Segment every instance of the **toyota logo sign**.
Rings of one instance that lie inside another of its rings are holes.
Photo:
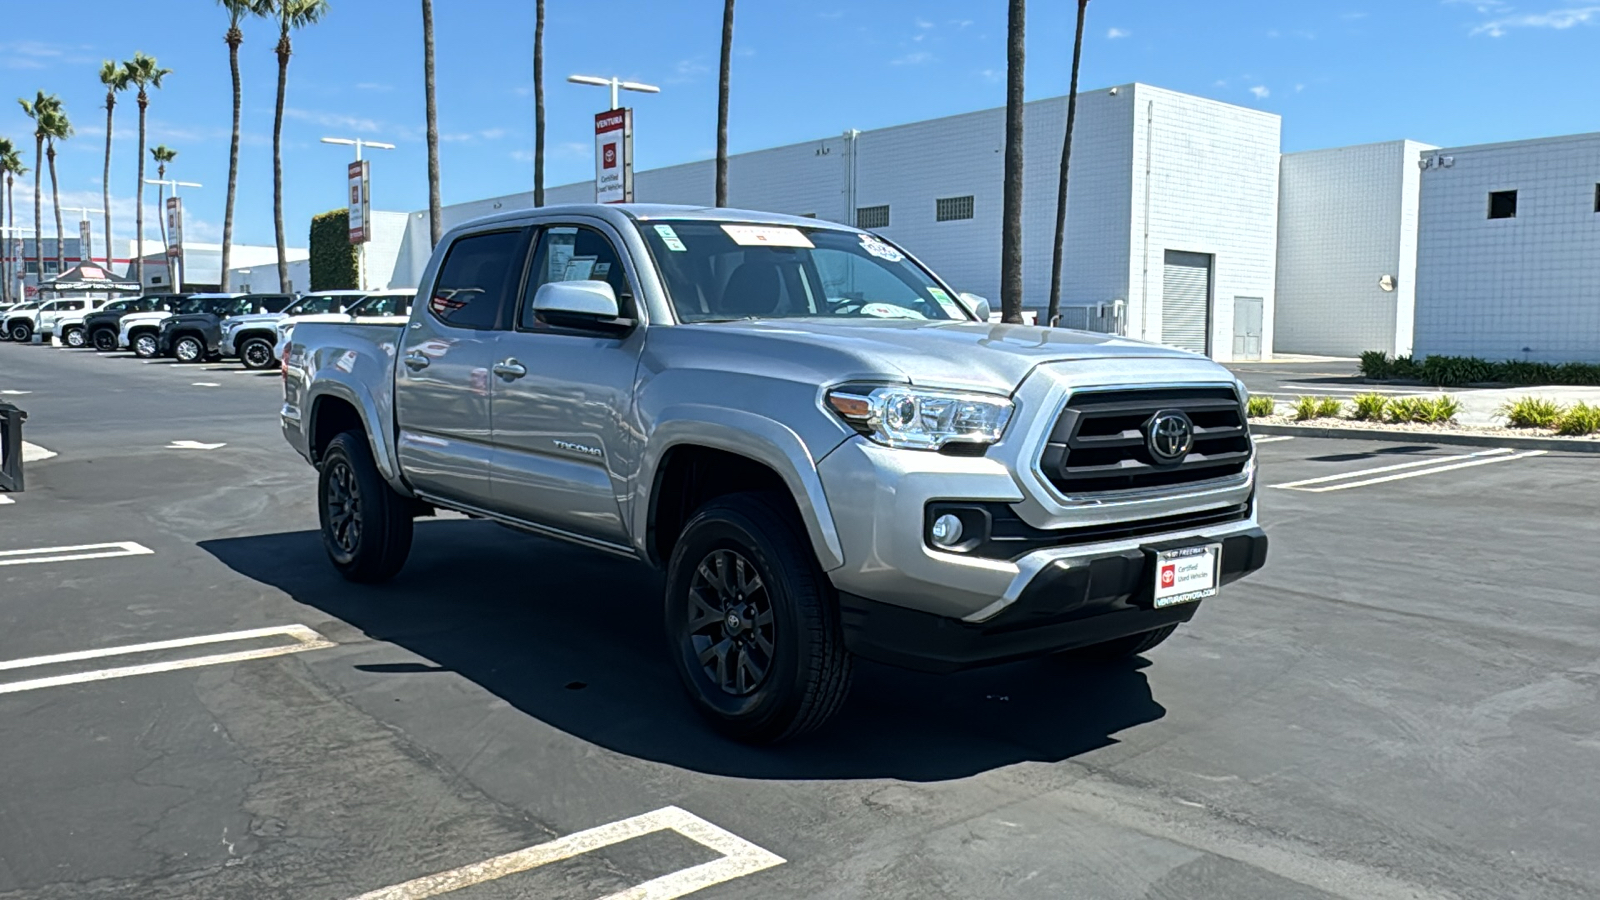
[[[1175,464],[1181,462],[1193,448],[1194,426],[1188,416],[1180,410],[1165,410],[1155,414],[1146,426],[1146,445],[1157,464]]]

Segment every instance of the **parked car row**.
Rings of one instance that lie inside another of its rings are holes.
[[[37,338],[48,344],[56,337],[64,347],[77,348],[92,347],[100,353],[126,349],[142,360],[168,356],[183,364],[238,358],[247,369],[262,370],[278,365],[281,343],[299,321],[405,321],[415,291],[405,289],[377,291],[334,290],[309,294],[161,293],[127,299],[65,298],[0,306],[0,339],[23,343]]]

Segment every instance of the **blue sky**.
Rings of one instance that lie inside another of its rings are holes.
[[[1596,130],[1594,87],[1600,74],[1600,4],[1578,0],[1092,0],[1082,79],[1084,88],[1139,81],[1280,113],[1286,151],[1410,137],[1447,146]],[[730,141],[735,152],[1004,104],[1005,21],[1003,0],[742,0],[736,27]],[[230,102],[223,10],[195,0],[61,0],[55,3],[8,3],[0,28],[0,132],[32,149],[29,124],[11,98],[43,89],[61,94],[79,131],[59,155],[64,200],[98,205],[105,117],[97,64],[143,50],[176,71],[151,101],[150,138],[181,153],[169,176],[205,184],[184,196],[194,239],[219,240],[226,173]],[[317,143],[325,135],[392,140],[396,151],[373,151],[375,207],[408,210],[426,207],[419,2],[412,0],[334,0],[327,20],[295,36],[285,132],[287,230],[292,244],[304,245],[310,215],[343,205],[343,172],[350,150]],[[604,89],[565,84],[567,73],[614,74],[663,86],[659,96],[635,95],[637,165],[650,169],[713,154],[721,2],[704,0],[547,0],[548,184],[592,178],[592,114],[607,102]],[[531,0],[436,0],[443,198],[446,203],[529,189],[532,183]],[[236,242],[272,243],[270,143],[275,70],[271,24],[257,20],[246,25],[244,126]],[[1071,2],[1034,0],[1028,23],[1028,97],[1065,94],[1071,49]],[[112,182],[119,240],[131,237],[136,108],[129,96],[118,107]],[[31,194],[18,183],[19,218],[31,219]],[[155,233],[153,188],[146,230]]]

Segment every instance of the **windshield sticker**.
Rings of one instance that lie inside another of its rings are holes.
[[[575,256],[568,259],[562,281],[570,281],[589,280],[596,265],[596,256]]]
[[[686,251],[686,247],[670,225],[660,224],[654,226],[655,230],[669,251],[680,252]]]
[[[877,239],[871,235],[864,234],[859,237],[862,248],[871,255],[889,262],[901,262],[904,258],[903,254],[891,246]]]
[[[598,280],[604,280],[607,278],[611,264],[608,262],[597,262],[592,266],[591,278]]]
[[[861,307],[858,313],[862,315],[888,319],[927,319],[921,312],[893,304],[880,302],[872,302]]]
[[[958,319],[967,318],[961,307],[950,296],[938,287],[930,287],[926,289],[930,295],[948,315]]]
[[[722,228],[735,243],[741,246],[766,246],[811,249],[815,246],[798,228],[724,224]]]

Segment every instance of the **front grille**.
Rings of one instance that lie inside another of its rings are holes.
[[[1237,475],[1243,472],[1253,452],[1242,402],[1230,387],[1209,388],[1116,390],[1081,392],[1072,396],[1052,431],[1041,459],[1041,471],[1066,496],[1178,486]],[[1177,464],[1159,464],[1146,446],[1146,429],[1153,416],[1165,410],[1182,410],[1195,426],[1192,450]]]

